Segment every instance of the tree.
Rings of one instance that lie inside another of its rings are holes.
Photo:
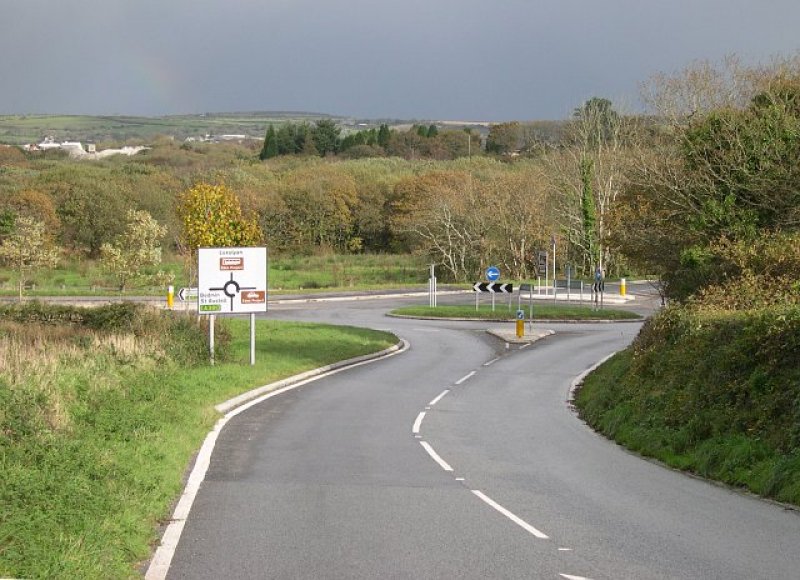
[[[624,252],[662,277],[670,298],[684,299],[709,285],[717,284],[727,273],[720,265],[719,256],[709,249],[723,239],[734,242],[753,243],[768,232],[790,232],[800,230],[800,170],[796,161],[800,156],[800,66],[795,71],[779,73],[757,86],[766,88],[755,93],[745,107],[726,107],[699,114],[675,126],[675,137],[653,151],[642,151],[628,175],[629,184],[621,200],[620,211],[633,221],[631,231],[615,233],[615,241]],[[667,242],[657,247],[640,246],[644,235]],[[649,227],[641,232],[643,223]]]
[[[224,185],[212,185],[205,183],[200,183],[178,195],[177,212],[183,226],[182,239],[183,246],[192,257],[199,247],[222,247],[255,246],[261,242],[262,234],[256,219],[243,215],[239,199],[235,192]]]
[[[317,121],[311,131],[315,146],[320,156],[324,156],[329,153],[334,154],[338,152],[339,146],[339,137],[341,130],[332,119],[322,119]]]
[[[19,301],[22,301],[25,278],[26,274],[42,268],[52,268],[57,265],[59,257],[59,251],[52,243],[46,230],[45,224],[28,217],[16,217],[14,231],[7,235],[0,245],[0,260],[18,272],[18,291]]]
[[[104,269],[114,276],[120,292],[124,292],[129,283],[135,280],[148,280],[158,284],[168,279],[167,275],[162,271],[151,274],[147,273],[146,269],[158,266],[161,262],[161,250],[160,241],[167,232],[167,228],[162,226],[146,211],[129,210],[127,217],[127,226],[125,232],[116,239],[114,244],[105,243],[101,248],[101,258]]]
[[[274,126],[270,124],[266,134],[263,146],[259,156],[261,160],[272,158],[277,156],[279,151],[277,138]]]
[[[439,132],[437,127],[435,124],[431,124],[428,128],[426,134],[427,138],[433,138],[437,136]]]
[[[510,122],[491,125],[489,133],[486,143],[486,152],[501,155],[507,155],[515,151],[518,147],[521,136],[520,124],[517,122]]]
[[[377,138],[377,142],[380,147],[386,148],[389,143],[391,132],[387,124],[381,124],[379,129]]]

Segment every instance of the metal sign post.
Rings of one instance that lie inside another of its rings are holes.
[[[433,308],[437,307],[437,280],[435,274],[435,264],[430,264],[429,285],[429,306]]]

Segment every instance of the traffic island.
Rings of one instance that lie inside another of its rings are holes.
[[[555,334],[555,331],[550,329],[535,329],[532,331],[526,331],[522,337],[518,337],[515,329],[507,328],[495,328],[491,329],[487,329],[486,332],[508,343],[515,344],[529,344],[537,341],[551,335]]]

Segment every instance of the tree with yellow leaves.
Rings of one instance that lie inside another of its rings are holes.
[[[263,236],[256,217],[244,216],[238,195],[225,185],[212,185],[201,182],[180,194],[177,199],[177,213],[182,225],[182,236],[180,241],[189,261],[191,278],[191,269],[198,247],[240,247],[257,246],[262,242]]]

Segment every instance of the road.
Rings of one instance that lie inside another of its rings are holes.
[[[324,321],[390,329],[412,345],[405,353],[317,381],[253,407],[230,422],[220,436],[206,479],[197,497],[167,577],[172,578],[587,578],[591,579],[796,578],[800,575],[800,518],[796,512],[680,474],[634,456],[590,431],[564,403],[573,378],[604,356],[630,343],[639,324],[548,324],[557,334],[526,348],[509,348],[484,332],[486,324],[389,319],[381,314],[399,300],[284,306],[273,309],[270,317]]]

